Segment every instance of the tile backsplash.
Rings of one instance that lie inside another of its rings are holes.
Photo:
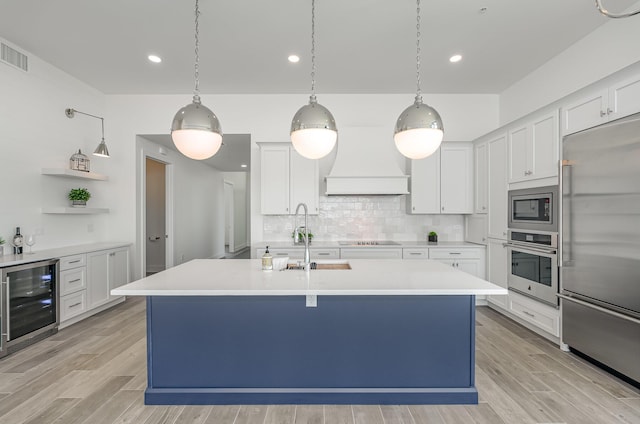
[[[412,215],[406,213],[406,195],[400,196],[319,196],[319,215],[309,215],[308,223],[309,229],[314,235],[315,240],[329,241],[346,240],[389,240],[404,241],[425,240],[429,231],[437,232],[440,241],[464,241],[464,215]],[[264,215],[263,220],[263,240],[272,241],[290,241],[294,226],[294,215]],[[298,225],[305,225],[301,214],[298,218]]]

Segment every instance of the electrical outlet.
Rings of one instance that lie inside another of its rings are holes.
[[[317,307],[317,295],[306,295],[306,307]]]

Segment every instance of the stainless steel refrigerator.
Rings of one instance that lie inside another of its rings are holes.
[[[640,381],[640,113],[568,136],[563,139],[563,156],[561,178],[562,203],[561,298],[562,310],[562,339],[569,347],[590,357],[636,381]]]

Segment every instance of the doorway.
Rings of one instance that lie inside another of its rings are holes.
[[[166,180],[166,164],[146,156],[145,163],[145,241],[146,262],[145,276],[151,275],[158,272],[165,270],[167,266],[166,259],[167,255],[166,248],[167,243],[166,218],[167,191]]]
[[[235,213],[234,208],[234,185],[231,181],[224,180],[224,192],[225,214],[225,253],[234,253],[235,251],[234,217]]]

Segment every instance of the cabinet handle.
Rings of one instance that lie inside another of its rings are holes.
[[[327,256],[331,254],[328,252],[317,252],[317,255],[322,256]]]
[[[415,206],[414,207],[413,205],[412,210],[415,211]]]
[[[606,114],[606,112],[601,110],[600,113],[600,117],[604,117]]]
[[[114,255],[115,257],[115,253],[110,253],[109,256],[113,257]]]
[[[81,280],[79,277],[78,279],[70,280],[69,283],[73,283],[81,281]]]
[[[462,253],[460,252],[449,252],[449,255],[459,255]]]
[[[443,212],[445,209],[445,208],[443,205],[441,209]]]
[[[69,306],[70,310],[72,308],[74,308],[81,305],[83,303],[79,302],[77,303],[76,303],[72,305]]]
[[[530,317],[535,318],[535,314],[530,313],[526,311],[522,311],[523,313],[524,314]]]
[[[486,210],[486,206],[482,206],[482,210]]]
[[[286,252],[282,253],[276,253],[277,256],[288,256],[290,255]]]
[[[420,255],[423,253],[417,252],[410,252],[410,255]]]
[[[613,111],[611,108],[607,108],[607,115],[609,115],[614,112]]]
[[[67,262],[70,264],[79,263],[80,261],[79,259],[77,260]]]

